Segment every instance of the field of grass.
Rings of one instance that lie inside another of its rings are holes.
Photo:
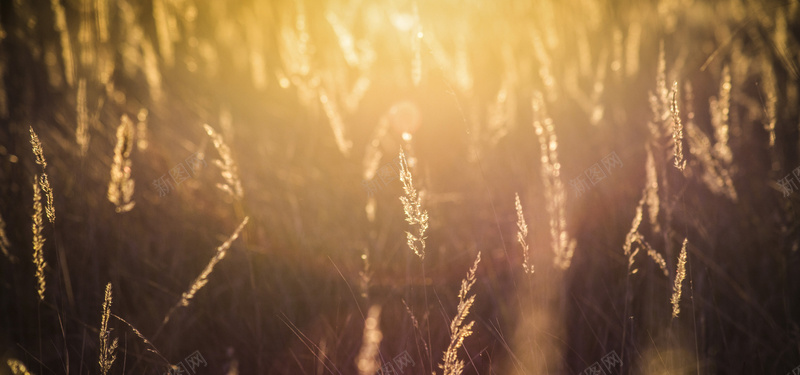
[[[800,374],[800,40],[800,1],[712,0],[433,0],[241,0],[9,0],[0,2],[0,374],[225,374]]]

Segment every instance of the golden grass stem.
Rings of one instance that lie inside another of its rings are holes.
[[[529,254],[529,248],[526,240],[528,233],[527,225],[524,218],[521,204],[518,193],[515,193],[515,207],[517,214],[517,228],[518,226],[517,238],[523,250],[523,267],[526,273],[532,274],[534,271],[534,266],[530,263]]]
[[[221,170],[221,175],[225,183],[217,184],[217,187],[227,193],[236,200],[241,200],[243,197],[243,188],[239,177],[238,168],[232,157],[231,150],[225,142],[221,134],[220,134],[207,124],[203,124],[204,128],[206,132],[212,140],[214,145],[221,158],[214,161],[215,165]]]
[[[43,247],[45,240],[42,234],[43,226],[43,211],[41,201],[41,190],[39,184],[39,179],[37,174],[33,184],[33,207],[34,209],[32,229],[33,235],[33,260],[36,267],[35,275],[37,279],[38,285],[37,291],[40,298],[43,302],[46,285],[44,271],[46,264],[43,253]]]
[[[117,129],[116,134],[117,141],[115,146],[113,160],[107,194],[109,201],[115,205],[117,213],[123,213],[131,210],[135,204],[132,200],[132,196],[134,192],[134,181],[131,177],[132,163],[130,157],[134,144],[134,127],[132,122],[127,115],[122,115],[120,124]]]
[[[571,238],[566,229],[566,194],[560,174],[560,166],[557,149],[558,143],[552,119],[548,117],[544,107],[544,101],[540,92],[536,92],[532,101],[534,117],[533,125],[539,141],[540,149],[541,174],[544,185],[545,196],[547,203],[546,207],[550,222],[551,245],[555,255],[554,264],[564,270],[569,268],[576,244],[575,239]]]
[[[689,239],[685,237],[681,250],[678,261],[676,273],[674,281],[673,293],[671,299],[673,310],[672,314],[673,318],[679,317],[680,309],[680,300],[682,292],[682,283],[686,276],[685,269],[687,258],[686,248]]]
[[[427,211],[422,208],[421,198],[414,186],[411,174],[402,148],[399,153],[400,159],[400,178],[404,188],[405,196],[400,196],[400,201],[402,202],[407,221],[409,225],[417,227],[417,235],[407,231],[407,244],[415,253],[420,259],[424,259],[425,253],[425,233],[428,227],[428,216]]]
[[[464,367],[464,361],[459,359],[457,355],[458,349],[462,346],[465,339],[472,334],[473,321],[463,324],[474,302],[476,295],[467,296],[476,279],[476,271],[481,259],[481,253],[478,251],[477,258],[467,274],[467,278],[462,280],[461,287],[458,295],[459,301],[456,315],[453,319],[450,326],[451,340],[449,345],[443,356],[443,363],[438,366],[443,370],[443,375],[460,375]]]
[[[217,248],[215,254],[200,274],[194,281],[188,290],[182,294],[180,301],[170,310],[163,320],[162,327],[168,322],[172,314],[180,307],[187,307],[198,291],[204,287],[208,283],[208,278],[217,263],[219,263],[226,255],[228,250],[233,242],[239,237],[240,233],[249,220],[249,217],[245,217],[241,224],[236,229],[232,235],[222,244]]]
[[[673,131],[672,135],[674,150],[674,166],[678,169],[682,171],[685,169],[686,164],[683,153],[683,127],[680,116],[677,99],[678,89],[678,84],[676,80],[673,85],[672,92],[672,99],[670,107],[670,112],[672,116],[673,124]]]
[[[81,156],[85,156],[89,145],[89,119],[87,99],[86,82],[85,78],[80,78],[78,86],[76,104],[77,122],[76,137],[76,141],[80,148],[80,152]]]
[[[103,375],[107,374],[116,358],[115,351],[118,344],[118,339],[116,338],[110,342],[110,330],[108,327],[108,320],[111,314],[110,310],[112,302],[112,284],[109,282],[106,287],[104,301],[102,308],[101,321],[101,328],[99,336],[100,340],[100,349],[99,364]]]
[[[36,158],[36,163],[40,165],[43,173],[38,177],[41,190],[46,194],[47,202],[45,209],[49,222],[54,223],[56,217],[54,205],[53,191],[50,185],[46,170],[47,163],[43,153],[43,148],[38,136],[31,126],[30,129],[32,150]]]

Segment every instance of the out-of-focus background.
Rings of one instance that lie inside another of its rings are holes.
[[[0,4],[0,373],[65,374],[101,374],[103,331],[118,342],[110,374],[163,374],[173,365],[198,374],[387,374],[460,373],[440,367],[455,329],[474,321],[471,332],[453,351],[467,374],[785,374],[800,366],[799,220],[800,152],[800,3],[796,1],[477,1],[394,1],[10,0]],[[409,172],[427,219],[424,259],[408,247],[406,231],[419,235],[419,226],[405,220],[403,171]],[[480,252],[474,285],[459,299],[459,289]],[[44,190],[39,201],[55,218],[35,213],[33,181]],[[111,283],[113,300],[105,330],[102,321],[105,290]],[[216,251],[249,218],[227,251]],[[459,314],[458,305],[471,295],[475,304]],[[520,236],[519,211],[528,229]],[[47,162],[37,165],[36,148]],[[32,131],[41,144],[32,148]]]

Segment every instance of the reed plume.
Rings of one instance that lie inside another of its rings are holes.
[[[168,322],[172,314],[180,307],[187,307],[198,291],[206,285],[208,281],[208,277],[214,269],[215,265],[221,261],[226,255],[228,250],[233,242],[239,237],[240,233],[249,220],[249,217],[245,217],[241,224],[236,229],[234,232],[224,243],[217,247],[215,255],[206,266],[198,277],[194,281],[188,290],[182,294],[180,301],[171,309],[165,317],[162,323],[162,326]]]
[[[534,117],[533,125],[539,140],[541,156],[541,172],[547,203],[546,207],[550,220],[551,245],[555,256],[554,263],[563,270],[569,268],[576,244],[575,239],[569,237],[566,228],[566,194],[560,174],[560,165],[557,150],[558,144],[552,120],[546,114],[541,93],[536,92],[532,101]]]
[[[47,162],[43,154],[43,147],[37,135],[31,125],[30,129],[32,150],[36,158],[36,163],[40,165],[42,172],[39,176],[39,184],[47,199],[47,203],[45,209],[49,222],[54,223],[56,217],[55,212],[53,194],[46,171]]]
[[[232,197],[238,200],[243,199],[243,191],[238,171],[238,168],[232,157],[230,149],[224,141],[223,137],[207,124],[203,124],[206,132],[212,140],[221,158],[213,161],[221,171],[221,175],[225,183],[218,183],[217,187],[227,193]]]
[[[336,102],[328,95],[326,90],[321,87],[318,89],[319,93],[319,100],[328,119],[334,135],[337,146],[339,150],[344,156],[348,156],[351,148],[352,148],[352,142],[345,137],[345,127],[343,119]]]
[[[633,274],[637,273],[638,269],[633,268],[635,256],[638,254],[639,248],[634,246],[634,244],[642,242],[643,237],[639,232],[639,227],[642,221],[643,207],[645,203],[646,193],[647,189],[645,187],[642,198],[639,200],[632,223],[631,228],[626,237],[623,247],[623,254],[628,258],[628,273]]]
[[[677,99],[678,89],[678,84],[676,80],[673,85],[672,92],[672,99],[670,107],[670,112],[672,117],[673,127],[673,131],[672,135],[674,151],[674,166],[678,169],[682,171],[685,169],[686,164],[683,153],[683,127],[680,116]]]
[[[517,193],[515,193],[515,206],[517,214],[517,228],[518,226],[517,238],[523,250],[523,267],[526,273],[532,274],[534,271],[534,266],[530,264],[529,255],[529,249],[525,239],[526,239],[528,234],[528,230],[527,225],[524,218],[521,203],[519,197]]]
[[[44,258],[43,251],[43,247],[45,240],[42,234],[43,226],[43,211],[41,201],[41,190],[39,184],[39,176],[36,176],[33,184],[33,207],[34,209],[32,229],[33,235],[33,259],[36,269],[35,273],[38,283],[38,290],[39,299],[43,301],[46,286],[44,270],[47,265]]]
[[[458,349],[462,346],[465,339],[472,334],[473,321],[463,324],[474,302],[476,295],[467,296],[476,279],[475,275],[481,259],[481,253],[478,251],[477,258],[467,274],[467,278],[462,280],[461,287],[458,296],[459,298],[458,311],[456,315],[453,319],[450,326],[451,340],[449,345],[443,356],[443,364],[439,364],[439,368],[443,370],[443,375],[459,375],[463,372],[464,361],[458,359],[457,353]]]
[[[379,324],[380,320],[381,307],[377,305],[372,305],[368,311],[364,327],[362,345],[358,355],[355,361],[360,375],[372,375],[376,373],[380,366],[379,350],[381,341],[383,337]]]
[[[12,358],[7,360],[7,364],[11,370],[13,375],[32,375],[21,361]]]
[[[775,131],[775,127],[777,120],[776,114],[777,108],[777,81],[774,70],[769,58],[765,57],[762,57],[761,69],[762,75],[762,83],[761,88],[765,97],[765,118],[764,127],[769,135],[769,147],[774,147],[776,136]]]
[[[633,221],[632,222],[631,228],[626,236],[625,242],[623,246],[623,252],[628,260],[628,273],[633,274],[637,273],[639,269],[633,268],[635,261],[635,257],[641,249],[647,250],[647,255],[659,266],[665,276],[668,276],[668,271],[666,267],[666,263],[661,254],[656,251],[645,239],[639,230],[643,217],[643,209],[646,201],[649,209],[651,208],[648,200],[651,199],[651,188],[648,184],[642,192],[642,196],[638,203]]]
[[[723,69],[718,98],[711,97],[709,102],[711,117],[711,122],[715,132],[716,142],[713,147],[714,157],[721,161],[726,167],[730,166],[732,159],[732,153],[730,147],[728,146],[730,122],[729,123],[731,98],[731,81],[730,68],[726,65]]]
[[[725,163],[723,156],[717,157],[719,153],[718,149],[729,150],[728,145],[722,146],[713,145],[708,136],[694,123],[694,113],[692,103],[693,92],[691,84],[687,82],[685,89],[686,95],[687,121],[686,125],[687,137],[690,151],[702,167],[703,171],[701,178],[703,182],[713,193],[725,196],[732,201],[736,202],[738,199],[738,195],[732,181],[731,165]],[[719,158],[723,158],[722,162]]]
[[[671,301],[673,309],[672,315],[674,319],[680,314],[680,306],[679,304],[682,292],[682,283],[686,276],[685,269],[687,258],[686,248],[689,239],[685,237],[681,250],[678,261]]]
[[[110,173],[110,179],[107,194],[109,201],[115,205],[117,213],[123,213],[131,210],[135,204],[132,200],[132,196],[134,192],[134,181],[131,177],[132,162],[130,156],[134,146],[134,127],[132,122],[128,116],[123,114],[121,117],[121,124],[117,127],[116,136],[117,140],[114,151],[113,162]]]
[[[668,271],[667,267],[666,262],[662,255],[659,253],[646,242],[644,244],[647,250],[647,254],[659,267],[664,275],[664,276],[668,276]]]
[[[428,227],[428,212],[422,208],[421,198],[413,185],[412,177],[402,148],[399,153],[400,159],[400,179],[403,184],[405,195],[400,197],[400,201],[402,202],[407,223],[411,226],[417,226],[417,234],[415,235],[407,231],[407,244],[412,251],[423,260],[425,255],[425,233]]]
[[[406,310],[412,322],[412,325],[417,333],[416,338],[422,343],[424,352],[429,354],[429,348],[427,342],[424,340],[421,328],[418,320],[415,316],[405,300],[406,299],[401,299]]]
[[[110,330],[108,327],[108,320],[111,314],[110,310],[112,302],[112,284],[109,282],[106,287],[104,301],[102,308],[101,323],[101,328],[99,336],[100,340],[100,349],[99,364],[103,375],[107,374],[116,358],[115,351],[118,344],[118,339],[116,338],[110,342]]]
[[[665,120],[669,118],[670,112],[669,90],[666,81],[666,63],[664,43],[662,39],[659,44],[659,50],[656,79],[656,93],[650,95],[651,107],[655,117],[654,119],[656,123],[660,123],[664,125],[665,134],[668,134]],[[655,138],[660,140],[660,135]]]

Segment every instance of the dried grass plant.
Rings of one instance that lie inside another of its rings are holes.
[[[668,275],[668,271],[666,267],[666,263],[662,255],[649,244],[639,230],[643,217],[643,208],[650,196],[650,187],[648,184],[644,190],[636,208],[635,215],[632,222],[631,228],[626,236],[625,242],[623,246],[623,252],[628,260],[628,274],[634,274],[638,272],[638,268],[634,268],[635,257],[641,249],[647,250],[647,254],[659,267],[666,277]]]
[[[686,274],[686,270],[685,268],[687,259],[686,246],[687,248],[688,239],[684,239],[678,260],[671,300],[673,310],[672,313],[673,318],[679,317],[680,309],[680,300],[682,292],[682,284]]]
[[[677,98],[678,92],[678,84],[676,80],[673,85],[672,92],[672,99],[670,107],[670,112],[672,117],[673,129],[672,137],[674,150],[674,166],[679,170],[684,171],[686,164],[686,160],[684,159],[683,148],[683,126],[681,121]]]
[[[226,182],[217,184],[217,187],[237,200],[243,199],[243,191],[237,165],[234,161],[230,149],[225,142],[222,136],[214,130],[211,126],[204,124],[204,129],[211,139],[221,158],[214,160],[215,165],[220,169],[222,178]]]
[[[33,237],[33,260],[36,267],[35,275],[38,283],[37,291],[40,298],[43,302],[46,285],[44,271],[47,265],[44,258],[43,249],[45,240],[42,234],[43,226],[43,211],[41,201],[41,190],[39,184],[39,179],[37,175],[33,183],[33,204],[34,214],[32,215],[33,221],[32,227]]]
[[[405,195],[400,197],[400,201],[402,202],[407,223],[413,227],[416,226],[417,230],[416,234],[407,231],[407,244],[415,253],[420,259],[424,259],[425,253],[425,233],[428,227],[428,212],[422,208],[421,198],[414,186],[411,174],[402,148],[399,153],[400,159],[400,179],[403,184]]]
[[[123,213],[131,210],[135,204],[132,200],[134,189],[134,181],[131,176],[132,162],[130,157],[134,146],[134,127],[132,122],[127,115],[122,115],[120,125],[117,127],[116,136],[117,141],[114,150],[113,163],[111,167],[110,178],[107,194],[109,201],[115,205],[115,209],[117,213]]]
[[[661,230],[658,219],[658,215],[660,210],[660,204],[657,173],[655,161],[650,145],[646,143],[646,152],[647,156],[646,163],[646,185],[645,189],[646,193],[646,202],[649,216],[649,220],[654,232],[658,234]]]
[[[150,340],[149,340],[135,327],[130,323],[124,319],[115,314],[111,313],[109,314],[114,317],[121,322],[129,327],[134,334],[141,339],[143,343],[149,347],[147,350],[157,355],[169,366],[170,366],[169,362],[161,353]]]
[[[526,273],[532,274],[534,271],[534,266],[530,263],[529,254],[529,248],[526,240],[528,233],[527,225],[524,218],[521,204],[518,193],[515,193],[515,207],[517,215],[517,224],[518,230],[517,235],[517,239],[520,244],[523,251],[523,267]]]
[[[208,278],[217,263],[219,263],[226,256],[227,252],[231,245],[239,236],[244,227],[249,222],[249,217],[245,217],[241,224],[236,229],[230,237],[222,244],[217,248],[215,254],[200,274],[194,281],[188,290],[182,294],[180,301],[172,308],[164,318],[162,322],[162,327],[168,322],[172,314],[180,307],[187,307],[198,291],[204,287],[208,282]]]
[[[111,314],[112,294],[112,284],[108,283],[106,287],[101,317],[101,327],[99,336],[100,340],[100,349],[99,364],[103,375],[107,375],[116,358],[115,351],[118,345],[118,339],[114,337],[113,341],[110,341],[110,330],[108,327],[108,321]]]
[[[638,269],[633,268],[635,257],[638,254],[639,248],[633,246],[637,243],[640,243],[644,237],[639,233],[639,227],[641,223],[646,194],[646,189],[642,197],[637,205],[635,215],[632,222],[631,228],[626,237],[623,247],[623,254],[628,258],[628,274],[634,274],[638,272]]]
[[[68,85],[73,87],[75,78],[75,65],[72,53],[72,50],[65,11],[59,0],[51,0],[51,6],[54,17],[55,28],[59,35],[61,44],[62,58],[64,69],[64,73]]]
[[[541,172],[547,204],[546,209],[549,216],[552,249],[555,255],[554,263],[560,268],[565,270],[569,268],[576,244],[575,239],[571,238],[566,229],[566,194],[560,173],[560,165],[557,152],[558,144],[552,120],[547,115],[544,107],[544,103],[541,93],[535,92],[532,102],[534,116],[533,125],[539,140],[541,157]]]
[[[728,145],[730,128],[730,121],[731,89],[732,91],[730,69],[727,65],[723,68],[718,97],[710,97],[709,104],[711,116],[711,123],[714,129],[716,141],[713,147],[713,154],[716,159],[720,161],[726,168],[730,167],[732,160],[732,152]]]
[[[76,101],[77,124],[76,135],[76,141],[79,146],[81,156],[85,156],[88,150],[90,138],[89,133],[89,116],[87,100],[87,96],[86,79],[84,78],[79,79]]]
[[[691,84],[687,83],[685,87],[687,107],[687,121],[686,125],[687,137],[690,152],[696,159],[702,169],[701,179],[708,189],[716,194],[724,196],[735,202],[739,199],[732,179],[731,167],[724,164],[726,159],[725,153],[731,152],[727,145],[721,146],[712,143],[708,136],[694,123],[694,112],[692,104],[693,96],[693,92]],[[723,131],[718,130],[718,136]]]
[[[43,149],[42,144],[32,127],[30,127],[31,143],[33,152],[36,157],[36,163],[41,166],[42,173],[38,176],[39,184],[47,199],[47,203],[45,209],[49,222],[54,223],[56,218],[54,203],[53,194],[46,171],[47,163],[43,153]]]
[[[324,88],[320,87],[318,96],[324,111],[329,121],[339,150],[344,156],[348,156],[352,147],[352,142],[345,137],[345,125],[338,105],[334,99],[327,92]]]
[[[777,81],[771,61],[768,57],[763,56],[761,60],[761,87],[764,97],[764,127],[769,136],[769,148],[774,147],[776,138],[775,129],[777,121]]]
[[[465,339],[472,334],[472,328],[475,322],[464,323],[469,312],[475,301],[475,295],[467,296],[476,279],[476,271],[481,259],[481,253],[478,251],[477,258],[467,274],[467,278],[462,280],[461,287],[458,295],[459,301],[456,315],[453,319],[450,326],[450,334],[451,340],[449,345],[443,356],[443,363],[438,366],[443,370],[443,375],[458,375],[462,373],[465,361],[458,359],[458,349],[462,347]]]

